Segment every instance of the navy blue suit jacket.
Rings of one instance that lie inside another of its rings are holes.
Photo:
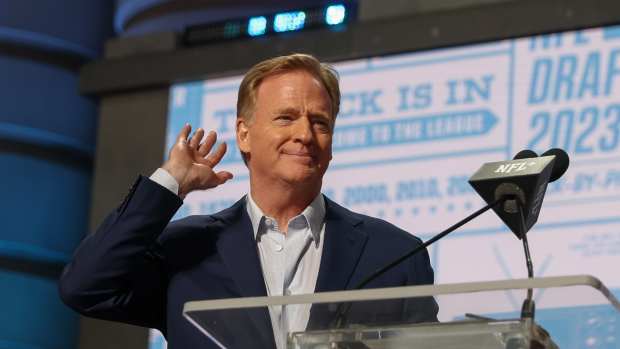
[[[168,190],[144,177],[140,177],[122,204],[108,216],[96,232],[86,237],[75,252],[73,260],[66,266],[60,280],[60,293],[64,302],[84,315],[159,329],[167,338],[170,349],[193,348],[216,348],[214,344],[181,315],[185,301],[267,295],[256,244],[244,199],[216,214],[190,217],[169,223],[182,201]],[[326,199],[326,224],[324,248],[315,292],[342,290],[350,288],[387,262],[420,244],[420,240],[384,221],[352,212]],[[272,330],[267,308],[224,316],[214,315],[220,326],[220,339],[234,348],[275,348]],[[394,268],[369,284],[369,288],[433,283],[433,272],[425,250]],[[436,321],[437,306],[432,298],[413,303],[395,302],[392,310],[381,305],[386,314],[400,313],[410,321]],[[320,327],[320,322],[330,320],[318,309],[315,316],[311,313],[310,323]],[[356,315],[367,320],[369,312],[359,311]],[[401,319],[380,318],[379,314],[378,321]]]

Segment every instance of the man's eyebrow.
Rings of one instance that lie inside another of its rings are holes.
[[[297,116],[301,113],[299,109],[294,107],[284,107],[276,110],[276,115],[293,115]],[[326,111],[317,110],[319,111],[311,111],[310,110],[309,115],[314,118],[320,117],[318,118],[323,118],[330,119],[329,113],[326,109]]]
[[[309,113],[310,116],[314,118],[320,118],[331,119],[331,118],[327,112],[319,111],[315,112],[313,112]]]
[[[297,108],[291,107],[284,107],[286,108],[278,109],[277,112],[279,114],[299,114],[299,110]]]

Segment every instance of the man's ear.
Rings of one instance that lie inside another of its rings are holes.
[[[236,138],[237,144],[241,152],[246,153],[250,153],[250,142],[249,125],[247,120],[242,117],[238,117],[236,121]]]

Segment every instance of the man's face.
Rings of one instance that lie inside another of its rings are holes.
[[[253,116],[248,122],[241,118],[237,122],[237,141],[241,150],[249,155],[248,167],[255,178],[269,182],[282,181],[292,184],[308,184],[319,185],[332,157],[331,148],[334,121],[330,114],[331,102],[328,93],[319,81],[308,72],[300,70],[273,75],[264,79],[258,88]]]

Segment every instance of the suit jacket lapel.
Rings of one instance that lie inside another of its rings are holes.
[[[216,218],[222,221],[227,226],[221,233],[217,244],[219,253],[230,272],[230,275],[239,287],[239,291],[242,297],[246,297],[267,296],[267,294],[256,243],[253,235],[251,223],[245,205],[245,200],[242,199],[230,208],[214,216]]]
[[[361,219],[351,212],[339,206],[330,200],[326,198],[326,223],[323,250],[319,272],[315,292],[321,292],[343,290],[353,285],[349,285],[350,280],[357,266],[366,243],[369,236],[358,227],[362,224]]]
[[[253,234],[251,222],[246,209],[245,199],[241,199],[230,208],[213,217],[221,221],[227,226],[221,233],[217,245],[219,254],[230,273],[230,277],[234,280],[242,297],[252,297],[267,296],[267,294],[256,243]],[[258,337],[254,339],[261,340],[261,344],[255,342],[257,348],[274,348],[275,344],[268,310],[266,307],[261,309],[253,309],[247,312],[258,331]]]

